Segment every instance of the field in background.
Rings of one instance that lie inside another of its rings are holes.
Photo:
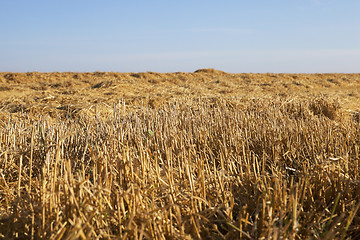
[[[360,105],[360,74],[251,74],[231,74],[211,69],[205,69],[190,73],[169,73],[165,74],[149,72],[145,73],[118,73],[106,72],[84,73],[0,73],[0,113],[27,113],[32,116],[38,116],[49,115],[54,118],[64,117],[67,113],[80,114],[95,114],[95,109],[104,112],[112,112],[114,103],[122,101],[131,108],[140,105],[155,108],[171,100],[184,96],[188,96],[204,98],[251,98],[279,96],[283,99],[292,98],[304,98],[322,96],[334,99],[341,99],[340,103],[345,110],[357,110]]]
[[[360,237],[360,179],[359,171],[360,125],[360,74],[231,74],[211,69],[203,69],[192,73],[48,73],[0,73],[0,238],[7,239],[110,239],[119,237],[137,239],[302,239],[306,238],[325,239],[356,239]]]

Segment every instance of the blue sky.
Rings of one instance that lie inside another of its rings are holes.
[[[291,73],[334,72],[360,72],[360,0],[354,0],[206,0],[184,0],[180,1],[164,0],[45,0],[0,0],[0,72],[10,71],[19,72],[38,71],[42,72],[63,71],[92,71],[141,72],[147,71],[166,72],[184,71],[188,72],[208,67],[235,73],[242,72],[287,72]]]

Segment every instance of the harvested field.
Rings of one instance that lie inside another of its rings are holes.
[[[360,74],[232,74],[212,69],[201,69],[193,73],[50,73],[0,73],[0,238],[8,239],[256,239],[360,239],[360,178],[359,171],[360,125]]]

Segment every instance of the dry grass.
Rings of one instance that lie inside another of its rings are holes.
[[[146,239],[358,239],[360,235],[360,190],[359,167],[360,123],[349,116],[335,99],[323,97],[285,98],[273,97],[178,97],[153,107],[146,103],[128,105],[125,100],[112,105],[110,112],[84,112],[72,116],[72,109],[63,110],[68,113],[56,118],[36,112],[22,111],[4,116],[0,124],[0,215],[0,231],[2,239],[113,239],[117,238]],[[92,84],[92,88],[97,89],[108,87],[112,83]]]
[[[192,73],[170,73],[166,74],[150,72],[142,73],[121,73],[105,72],[83,73],[0,73],[0,113],[10,114],[26,113],[32,118],[39,116],[49,115],[55,119],[66,117],[70,113],[75,117],[80,114],[95,114],[94,110],[111,113],[114,102],[125,101],[128,109],[141,104],[154,108],[160,107],[165,103],[177,98],[189,95],[207,97],[227,98],[272,96],[276,94],[285,97],[320,97],[341,99],[341,107],[350,110],[358,110],[360,105],[360,74],[256,74],[250,73],[232,74],[212,69],[201,69]]]

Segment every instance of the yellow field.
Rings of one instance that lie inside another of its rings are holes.
[[[206,69],[191,73],[171,73],[165,74],[148,72],[144,73],[105,73],[101,72],[87,73],[0,73],[0,96],[2,112],[10,112],[15,113],[24,112],[36,115],[49,115],[55,118],[62,116],[70,110],[74,112],[94,112],[95,105],[99,110],[112,112],[114,102],[125,101],[126,105],[131,107],[141,104],[152,108],[160,106],[164,103],[180,97],[187,96],[205,98],[246,98],[271,97],[275,95],[285,100],[294,96],[302,98],[321,96],[340,99],[343,108],[347,110],[357,110],[360,105],[360,74],[231,74],[211,69]]]
[[[199,239],[355,239],[360,238],[360,178],[359,171],[360,125],[360,74],[231,74],[211,69],[204,69],[191,73],[47,73],[0,73],[0,238],[7,239]]]

